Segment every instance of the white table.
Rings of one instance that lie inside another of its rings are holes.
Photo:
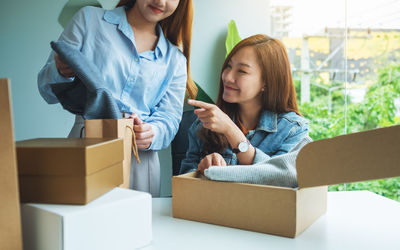
[[[400,203],[377,195],[368,191],[351,191],[347,192],[328,192],[328,211],[304,232],[294,239],[208,224],[172,218],[171,198],[153,198],[153,241],[151,245],[144,248],[145,250],[154,249],[228,249],[302,249],[306,250],[323,249],[342,250],[346,249],[357,250],[361,249],[386,250],[400,250]]]

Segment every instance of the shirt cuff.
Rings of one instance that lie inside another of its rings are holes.
[[[154,134],[153,139],[151,144],[148,149],[143,149],[144,151],[153,150],[160,150],[162,147],[162,142],[159,138],[160,134],[160,128],[153,124],[150,124],[152,128],[153,134]]]
[[[253,162],[253,164],[255,164],[269,160],[271,157],[259,149],[255,147],[256,153],[255,151],[255,156]]]
[[[52,82],[50,83],[61,83],[70,82],[74,81],[75,77],[68,77],[70,78],[64,77],[60,74],[59,73],[57,68],[54,62],[50,66],[51,75],[53,76]]]

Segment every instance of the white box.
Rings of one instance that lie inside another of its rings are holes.
[[[44,204],[35,204],[31,203],[21,204],[21,210],[23,234],[23,240],[24,250],[105,250],[116,249],[118,250],[133,249],[145,246],[151,243],[152,237],[152,211],[151,194],[120,188],[116,188],[86,205],[66,205]]]

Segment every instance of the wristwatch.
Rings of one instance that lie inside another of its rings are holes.
[[[246,152],[248,151],[250,143],[247,139],[246,141],[243,141],[239,143],[237,148],[234,148],[233,147],[232,152],[236,154]]]

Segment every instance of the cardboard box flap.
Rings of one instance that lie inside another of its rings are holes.
[[[321,140],[310,143],[300,150],[296,163],[298,178],[298,183],[300,188],[336,184],[400,176],[400,125],[372,130],[340,136],[330,139]]]

